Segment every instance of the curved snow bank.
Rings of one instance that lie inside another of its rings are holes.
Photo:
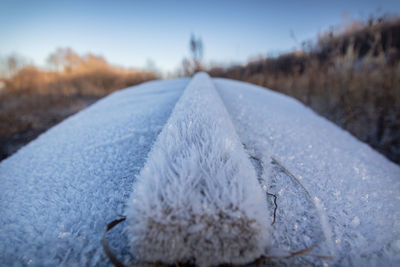
[[[251,261],[263,254],[269,241],[268,216],[265,196],[257,180],[256,174],[236,134],[227,112],[209,76],[202,73],[196,75],[189,84],[149,154],[149,158],[137,179],[127,210],[127,231],[134,254],[139,260],[155,262],[159,261],[172,264],[178,262],[194,262],[199,265],[207,266],[223,263],[232,263],[239,264]]]
[[[276,247],[291,251],[314,246],[313,254],[333,255],[333,259],[323,260],[313,257],[305,256],[286,259],[279,262],[287,266],[299,265],[370,266],[400,266],[400,168],[363,143],[327,120],[317,115],[294,99],[254,85],[225,79],[214,79],[215,86],[225,104],[241,140],[252,157],[258,158],[268,177],[268,191],[277,195],[278,206],[276,222],[273,226],[271,237]]]
[[[333,124],[320,117],[293,99],[250,84],[224,79],[210,79],[203,74],[195,77],[188,86],[189,79],[152,82],[117,92],[59,124],[9,158],[0,163],[0,266],[109,266],[110,264],[102,250],[100,241],[107,224],[129,208],[129,225],[122,224],[108,234],[110,245],[124,263],[130,261],[128,242],[120,230],[125,226],[136,256],[149,260],[178,261],[198,259],[197,263],[203,265],[222,262],[245,263],[261,255],[266,244],[277,249],[268,251],[268,255],[314,247],[312,254],[333,255],[334,259],[321,259],[307,255],[278,260],[277,265],[289,266],[400,266],[400,169],[373,150]],[[257,178],[268,181],[263,186],[276,195],[278,205],[275,225],[269,226],[274,205],[267,209],[264,195],[257,182]],[[138,182],[132,194],[135,177],[143,166]],[[258,177],[249,162],[246,152],[250,155]],[[245,153],[236,135],[245,145]],[[183,91],[183,97],[172,111]],[[148,155],[154,141],[152,152]]]
[[[100,241],[107,224],[123,212],[125,204],[130,194],[135,175],[139,173],[152,144],[168,119],[173,108],[190,79],[150,82],[114,93],[64,121],[48,131],[0,164],[0,266],[108,266],[109,262],[102,249]],[[126,242],[121,241],[113,246],[118,252]],[[125,255],[119,258],[124,259]]]

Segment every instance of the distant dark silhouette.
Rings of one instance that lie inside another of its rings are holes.
[[[182,62],[183,74],[185,76],[191,76],[196,73],[204,70],[203,65],[202,67],[201,61],[203,57],[203,43],[201,38],[200,37],[196,38],[197,37],[193,34],[192,34],[190,39],[189,46],[191,55],[191,59],[184,58]]]
[[[192,34],[191,36],[190,45],[190,50],[192,55],[192,59],[194,63],[195,67],[195,72],[202,71],[201,62],[203,55],[203,44],[201,38],[196,39],[195,35]]]

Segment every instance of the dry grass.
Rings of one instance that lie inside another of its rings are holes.
[[[4,85],[0,92],[0,160],[15,152],[18,148],[35,138],[41,133],[71,115],[93,103],[97,100],[116,90],[124,88],[158,78],[155,73],[133,70],[128,70],[110,66],[102,59],[98,57],[93,60],[93,56],[87,60],[83,56],[81,64],[73,67],[67,67],[60,71],[41,70],[33,66],[26,66],[9,78],[2,78],[0,82]]]
[[[381,19],[373,23],[365,24],[361,30],[349,31],[339,35],[327,34],[320,38],[317,44],[304,52],[296,52],[283,55],[277,58],[266,58],[249,63],[245,66],[234,66],[227,69],[215,68],[208,71],[212,76],[225,77],[249,82],[269,88],[297,98],[317,112],[350,132],[361,140],[369,144],[395,162],[400,163],[400,19],[386,21]]]

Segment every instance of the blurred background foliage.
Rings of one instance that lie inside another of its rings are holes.
[[[386,17],[382,16],[362,21],[354,20],[344,25],[340,30],[332,29],[321,34],[314,40],[303,42],[300,49],[270,57],[261,56],[251,60],[246,64],[238,65],[205,67],[202,63],[203,45],[201,38],[191,35],[189,43],[190,58],[182,59],[182,67],[168,77],[190,76],[199,71],[207,71],[212,77],[222,77],[244,81],[260,85],[296,98],[315,111],[348,131],[361,140],[367,143],[396,163],[400,163],[400,19],[396,17]],[[36,67],[20,56],[14,55],[2,59],[3,72],[0,79],[0,160],[6,157],[50,127],[101,98],[114,91],[150,80],[163,78],[154,66],[144,70],[121,68],[108,63],[103,57],[91,54],[80,55],[69,48],[60,48],[49,55],[46,69]],[[150,61],[151,66],[156,65]]]
[[[302,49],[275,57],[261,57],[253,60],[243,66],[232,66],[227,68],[215,67],[208,71],[211,76],[241,80],[263,86],[296,98],[315,111],[348,131],[361,140],[367,143],[396,163],[400,163],[400,18],[370,18],[367,22],[355,21],[345,26],[343,31],[337,32],[332,30],[319,35],[315,43],[308,42],[302,43]]]
[[[79,55],[69,48],[59,48],[48,57],[48,69],[42,69],[30,64],[26,60],[15,55],[7,57],[3,62],[7,70],[0,79],[0,159],[5,158],[52,126],[103,97],[114,91],[155,79],[159,78],[159,74],[153,71],[147,71],[132,69],[127,69],[110,65],[103,57],[91,54]]]

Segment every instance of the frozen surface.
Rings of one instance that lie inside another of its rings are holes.
[[[316,248],[310,253],[332,255],[333,259],[321,259],[309,256],[303,256],[277,261],[283,265],[323,264],[347,266],[400,266],[400,168],[346,132],[316,114],[295,100],[272,91],[245,83],[215,78],[214,83],[224,102],[239,135],[254,163],[258,167],[260,176],[267,181],[267,191],[277,194],[278,200],[277,220],[273,227],[274,246],[291,251],[312,247]]]
[[[188,220],[185,216],[202,214],[207,216],[220,209],[232,217],[239,213],[255,220],[255,224],[245,227],[238,225],[222,229],[219,216],[209,219],[208,232],[201,235],[204,228],[204,218],[199,219],[190,230],[199,238],[229,240],[228,232],[253,230],[261,236],[249,240],[255,246],[236,259],[236,263],[256,257],[263,246],[267,246],[266,255],[286,255],[290,251],[314,248],[309,254],[332,255],[332,260],[306,255],[284,259],[275,259],[272,264],[284,265],[367,266],[400,266],[400,168],[349,134],[316,114],[293,99],[256,86],[224,79],[207,79],[200,76],[197,81],[186,79],[148,83],[116,93],[75,115],[53,128],[0,164],[0,265],[65,266],[109,265],[100,245],[100,239],[107,223],[129,210],[131,223],[139,216],[150,216],[154,221],[180,224]],[[129,222],[110,233],[110,243],[124,263],[130,261],[128,242],[138,250],[133,252],[137,258],[139,249],[134,243],[137,236]],[[177,246],[168,236],[149,231],[153,239],[143,239],[143,243],[166,240],[154,250]],[[266,197],[265,191],[277,195],[276,223],[271,226],[274,208],[273,197]],[[176,218],[165,214],[167,206],[182,207]],[[219,248],[244,244],[236,240],[222,243]],[[194,251],[206,256],[194,248],[190,251],[182,249],[179,254],[184,258]],[[152,205],[146,207],[129,202],[128,210],[126,203],[135,199]],[[124,227],[131,230],[129,242],[121,233]],[[174,232],[177,239],[181,238],[186,225]],[[185,87],[187,91],[177,104],[174,115],[170,116]],[[142,182],[133,186],[136,176],[141,177]],[[230,210],[235,204],[238,208],[236,213]],[[152,187],[145,177],[154,182]],[[198,262],[206,266],[208,261]],[[261,198],[267,202],[258,203]]]
[[[150,152],[148,160],[137,179],[127,210],[127,231],[134,254],[139,260],[149,262],[162,262],[170,264],[191,262],[201,266],[213,266],[224,263],[244,264],[253,261],[265,253],[269,239],[269,225],[266,196],[259,185],[255,171],[236,133],[229,116],[215,89],[211,79],[204,72],[195,76],[186,89],[182,97],[176,105],[171,116]]]
[[[140,171],[153,142],[167,120],[176,102],[189,80],[177,80],[146,83],[136,87],[117,92],[63,122],[42,135],[11,157],[0,164],[0,265],[5,266],[19,265],[50,266],[65,265],[69,266],[100,265],[110,264],[101,250],[100,241],[106,225],[123,213],[124,206],[131,191],[135,175]]]

